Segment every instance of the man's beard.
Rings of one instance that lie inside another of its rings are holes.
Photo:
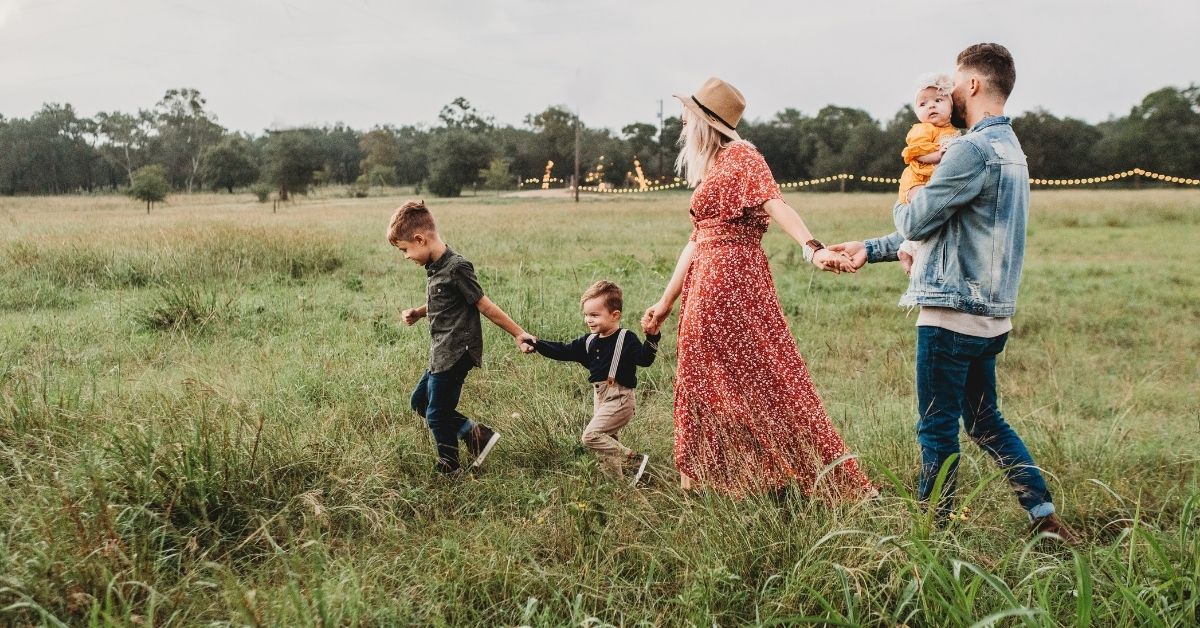
[[[956,128],[963,129],[969,128],[968,127],[966,119],[965,104],[959,100],[952,97],[952,108],[950,120],[952,126]]]

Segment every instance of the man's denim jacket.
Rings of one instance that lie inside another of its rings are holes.
[[[928,184],[914,196],[909,204],[897,203],[892,211],[897,232],[865,242],[869,262],[896,261],[898,248],[905,239],[920,241],[928,254],[922,268],[913,267],[909,285],[900,305],[946,307],[981,316],[1004,317],[1014,315],[1023,262],[1029,194],[1027,161],[1007,116],[992,116],[981,121],[948,147]]]

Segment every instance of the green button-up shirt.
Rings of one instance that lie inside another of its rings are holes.
[[[450,369],[464,354],[469,354],[477,367],[482,365],[483,343],[480,314],[475,304],[485,296],[471,263],[448,247],[438,260],[426,264],[427,278],[427,308],[431,337],[430,372],[437,373]]]

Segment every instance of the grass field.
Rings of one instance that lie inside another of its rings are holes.
[[[652,453],[651,486],[633,492],[607,483],[576,440],[592,404],[583,369],[517,353],[507,335],[488,325],[485,366],[469,377],[462,408],[505,433],[484,472],[452,485],[433,476],[429,433],[406,404],[428,356],[427,326],[404,327],[397,312],[423,301],[424,273],[386,246],[382,231],[399,198],[305,200],[273,213],[247,196],[176,197],[150,214],[126,198],[0,198],[0,624],[138,625],[699,625],[770,624],[1184,626],[1200,622],[1200,274],[1200,191],[1035,191],[1025,275],[1014,333],[999,366],[1003,408],[1048,474],[1061,514],[1086,540],[1074,551],[1026,539],[1024,515],[984,453],[965,446],[960,493],[971,507],[970,520],[934,530],[909,497],[916,471],[913,315],[895,306],[906,280],[897,265],[870,266],[854,277],[817,274],[777,229],[765,241],[786,315],[835,423],[887,494],[880,502],[850,505],[682,495],[671,467],[674,336],[668,330],[658,362],[641,377],[638,416],[623,438]],[[532,333],[557,340],[582,334],[577,297],[590,282],[605,277],[624,285],[630,321],[657,297],[689,232],[686,194],[662,193],[566,201],[483,197],[431,202],[448,242],[475,262],[486,292]],[[825,242],[883,234],[890,226],[890,194],[789,194],[789,198]]]

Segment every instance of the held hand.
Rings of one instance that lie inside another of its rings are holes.
[[[902,250],[897,253],[897,255],[901,266],[905,273],[910,275],[913,263],[913,257],[907,252]]]
[[[641,320],[641,323],[644,333],[657,333],[665,319],[671,314],[672,305],[660,301],[646,310]]]
[[[857,268],[853,264],[851,258],[843,252],[833,251],[827,248],[823,248],[815,252],[812,259],[812,263],[823,270],[839,274],[842,272],[856,272]]]
[[[409,308],[402,311],[401,315],[404,322],[407,326],[411,326],[425,316],[421,313],[418,308]]]
[[[867,251],[864,243],[860,241],[851,241],[832,245],[827,248],[833,252],[845,254],[849,259],[851,264],[855,270],[862,268],[867,262]]]
[[[522,332],[513,337],[520,351],[526,354],[533,353],[535,350],[535,345],[537,341],[537,338],[526,332]]]
[[[906,198],[906,204],[911,203],[914,199],[916,194],[926,186],[922,184],[914,186],[907,191]]]

